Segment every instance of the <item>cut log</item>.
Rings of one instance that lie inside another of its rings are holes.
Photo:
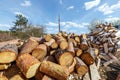
[[[80,47],[82,50],[87,50],[88,49],[88,45],[86,39],[87,41],[87,37],[86,34],[82,34],[82,37]]]
[[[9,68],[11,64],[0,64],[0,70],[4,70],[8,69],[8,66]]]
[[[27,39],[29,40],[25,43],[24,43],[20,52],[20,55],[26,53],[31,53],[33,49],[35,49],[39,44],[36,40],[29,38],[31,39]]]
[[[42,72],[38,71],[37,72],[35,76],[35,79],[38,80],[43,80],[41,79],[45,76],[44,75]]]
[[[45,39],[47,42],[51,40],[52,38],[53,37],[49,34],[48,33],[45,37]]]
[[[12,44],[21,45],[21,40],[19,39],[16,39],[8,41],[0,42],[0,48],[8,44]]]
[[[68,51],[73,53],[73,56],[75,56],[75,52],[73,44],[70,40],[68,43],[68,46],[67,51]]]
[[[60,48],[60,49],[64,50],[68,48],[68,42],[66,41],[61,41],[59,46]]]
[[[44,42],[44,44],[48,45],[46,46],[51,46],[53,42],[54,44],[55,40],[54,39],[50,39],[50,41],[48,42]]]
[[[77,62],[76,65],[76,71],[78,74],[78,75],[82,77],[84,75],[88,72],[88,67],[87,66],[80,58],[76,57],[75,58]]]
[[[83,51],[82,50],[78,48],[79,49],[74,50],[76,51],[76,56],[80,57],[82,55]]]
[[[73,56],[71,52],[67,52],[59,51],[55,56],[55,57],[60,65],[69,67],[73,62]]]
[[[44,73],[52,77],[57,79],[58,80],[67,80],[67,79],[69,75],[68,69],[65,67],[63,67],[55,63],[48,61],[43,61],[40,66],[39,70]]]
[[[42,39],[42,37],[30,37],[30,39],[37,41],[39,43]]]
[[[93,58],[90,54],[91,53],[86,52],[84,53],[79,57],[86,63],[84,64],[90,65],[94,63],[94,59]]]
[[[69,69],[69,73],[72,73],[74,71],[76,63],[77,63],[75,57],[74,60],[72,64],[70,65],[68,69]]]
[[[103,44],[104,48],[104,52],[107,53],[108,53],[108,43],[105,43]]]
[[[17,60],[16,59],[17,65],[20,69],[22,73],[27,77],[25,78],[30,78],[34,76],[35,76],[37,70],[40,64],[40,62],[34,57],[29,54],[21,54],[23,55],[19,56]]]
[[[57,42],[53,42],[51,45],[52,50],[53,49],[57,49],[58,47],[58,46]]]
[[[101,80],[101,78],[98,71],[96,66],[94,62],[93,64],[89,66],[90,70],[90,74],[91,80]]]
[[[14,75],[12,78],[8,79],[10,80],[28,80],[24,78],[19,74]]]
[[[79,43],[80,43],[80,37],[78,36],[76,36],[75,39],[76,42]]]
[[[7,78],[11,78],[12,77],[18,73],[20,73],[20,69],[15,65],[14,64],[10,66],[9,69],[5,70],[5,73],[4,73]],[[11,74],[11,72],[12,72],[12,73]]]
[[[9,63],[15,61],[17,57],[18,53],[18,49],[16,45],[14,44],[8,44],[4,46],[0,49],[0,63]]]
[[[32,56],[33,56],[39,60],[42,60],[47,54],[47,46],[45,44],[41,44],[35,48],[32,52]]]
[[[49,61],[56,63],[56,61],[55,57],[51,56],[46,56],[43,61],[46,61],[44,60]]]
[[[70,38],[69,41],[73,43],[74,47],[78,46],[77,45],[77,43],[74,39]]]
[[[56,80],[50,77],[50,76],[44,75],[42,79],[43,80]]]

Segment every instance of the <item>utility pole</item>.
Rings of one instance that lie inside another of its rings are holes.
[[[60,32],[60,14],[58,17],[58,32]]]

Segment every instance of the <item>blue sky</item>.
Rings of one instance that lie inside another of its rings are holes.
[[[47,33],[57,33],[58,31],[58,26],[57,21],[58,15],[60,15],[61,21],[61,30],[70,33],[68,32],[73,32],[79,34],[84,33],[88,33],[89,31],[87,28],[87,27],[91,21],[96,20],[100,20],[107,21],[116,20],[120,19],[120,0],[0,0],[0,30],[8,30],[13,26],[13,22],[15,19],[15,15],[17,14],[21,14],[26,17],[28,18],[29,22],[35,25],[44,25],[47,27],[45,28]]]

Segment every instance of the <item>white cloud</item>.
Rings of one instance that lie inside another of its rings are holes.
[[[21,15],[25,17],[28,17],[21,12],[17,12],[17,11],[13,13],[16,15]]]
[[[85,2],[84,6],[85,4],[85,9],[88,10],[94,7],[99,5],[101,1],[102,0],[92,0],[94,1]]]
[[[4,27],[9,28],[12,26],[8,24],[0,24],[0,27]]]
[[[63,26],[69,28],[70,27],[83,28],[83,27],[88,25],[88,23],[82,23],[80,24],[75,22],[67,21],[65,22],[60,22],[61,26]],[[50,22],[45,25],[49,26],[52,26],[57,27],[58,25],[58,23]]]
[[[70,6],[66,9],[69,10],[74,9],[74,6]]]
[[[103,14],[105,15],[113,13],[114,11],[120,9],[120,1],[119,1],[115,4],[111,5],[111,6],[106,3],[102,5],[99,7],[98,6],[98,11],[105,13]]]
[[[50,22],[45,25],[50,26],[51,26],[55,27],[59,25],[58,24],[53,22]]]
[[[32,5],[30,1],[27,0],[25,1],[19,5],[23,6],[28,7]]]
[[[82,24],[78,23],[69,21],[67,21],[59,23],[62,25],[61,26],[62,31],[65,31],[69,33],[71,32],[78,33],[82,33],[78,31],[81,29],[86,28],[86,26],[90,24],[86,23],[80,23]],[[57,33],[58,31],[58,23],[50,22],[49,22],[45,25],[47,25],[47,28],[46,29],[48,33]]]
[[[62,0],[59,0],[59,2],[62,6],[63,2]]]
[[[108,16],[110,17],[105,18],[104,20],[107,22],[113,22],[119,20],[120,20],[120,18],[116,17]]]

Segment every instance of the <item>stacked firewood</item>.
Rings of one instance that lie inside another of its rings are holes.
[[[111,24],[107,25],[102,25],[96,26],[95,30],[91,31],[91,33],[87,34],[75,35],[77,34],[72,33],[68,34],[64,32],[60,32],[57,34],[48,34],[41,38],[32,37],[27,40],[28,41],[22,42],[19,40],[4,42],[1,43],[0,50],[0,80],[100,80],[102,79],[100,75],[99,69],[101,65],[106,66],[110,65],[111,63],[115,63],[112,66],[120,65],[119,60],[119,55],[120,48],[119,50],[120,45],[119,38],[120,40],[119,30],[113,28]]]

